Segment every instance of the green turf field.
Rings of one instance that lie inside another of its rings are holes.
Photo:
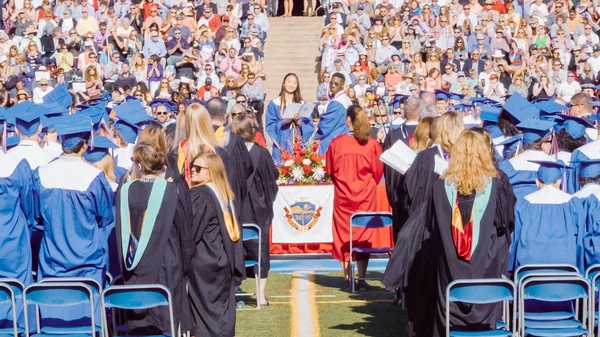
[[[382,288],[379,281],[368,281],[374,287],[371,291],[351,294],[349,289],[345,289],[341,272],[335,273],[313,275],[310,279],[313,284],[312,291],[316,308],[312,324],[318,324],[318,331],[312,335],[327,337],[348,336],[375,336],[379,337],[404,335],[406,320],[405,313],[398,307],[392,305],[393,294]],[[294,321],[294,297],[276,297],[279,296],[294,296],[293,283],[293,275],[273,273],[269,275],[268,296],[272,305],[259,311],[251,310],[237,311],[236,336],[293,336],[292,325]],[[243,285],[244,291],[254,291],[254,280],[246,280]],[[248,298],[246,308],[254,308],[254,300]],[[381,277],[380,273],[374,273],[369,276]]]

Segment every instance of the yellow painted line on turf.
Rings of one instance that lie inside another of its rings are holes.
[[[291,305],[291,313],[290,317],[291,321],[290,323],[291,327],[291,337],[295,337],[298,336],[298,323],[297,325],[298,318],[297,301],[297,297],[293,297],[290,303]],[[291,291],[297,292],[298,286],[298,279],[296,275],[292,276],[292,289]]]
[[[320,330],[318,308],[316,303],[316,299],[314,295],[315,293],[315,285],[314,281],[315,275],[310,273],[309,278],[309,290],[308,294],[309,298],[309,306],[311,314],[312,323],[312,327],[313,337],[320,337],[321,335]]]

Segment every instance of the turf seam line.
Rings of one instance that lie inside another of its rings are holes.
[[[321,336],[318,310],[315,293],[316,293],[315,288],[316,288],[315,283],[315,274],[310,274],[308,279],[309,285],[309,289],[308,296],[310,311],[312,322],[312,337],[319,337]]]

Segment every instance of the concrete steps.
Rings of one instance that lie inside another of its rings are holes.
[[[267,78],[265,85],[267,96],[266,103],[278,96],[280,91],[283,78],[287,73],[293,72],[297,74],[299,78],[302,95],[305,101],[312,102],[316,100],[317,74],[317,59],[320,55],[319,51],[320,35],[323,25],[323,17],[298,17],[286,18],[278,17],[269,19],[270,26],[265,47],[264,67]]]

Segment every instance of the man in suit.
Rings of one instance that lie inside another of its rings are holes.
[[[347,24],[347,15],[342,12],[340,12],[341,5],[339,2],[335,2],[332,6],[332,12],[327,15],[326,16],[325,22],[325,26],[329,26],[332,22],[331,18],[335,16],[336,18],[333,23],[336,24],[340,25],[343,29],[345,29]]]
[[[474,69],[478,74],[484,71],[485,61],[480,58],[480,51],[478,50],[474,50],[471,54],[471,58],[469,58],[465,61],[461,70],[466,74],[468,74],[471,69]]]

